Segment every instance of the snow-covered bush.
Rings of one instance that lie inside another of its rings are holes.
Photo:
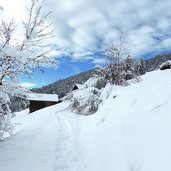
[[[26,96],[22,97],[18,96],[20,97],[16,96],[13,96],[10,98],[10,102],[11,100],[10,106],[9,106],[12,112],[18,112],[23,110],[27,108],[28,108],[29,104],[29,102],[26,98]]]
[[[160,67],[160,70],[171,69],[171,60],[169,60],[163,63],[162,64]]]
[[[13,130],[12,124],[11,126],[10,121],[11,115],[12,115],[8,105],[10,101],[8,94],[7,94],[4,92],[0,90],[0,96],[1,94],[0,99],[0,140],[1,142],[4,138],[3,135],[4,137],[4,133],[8,132],[10,135],[12,132],[12,128]]]
[[[112,84],[124,86],[126,83],[126,81],[124,77],[125,77],[125,71],[122,69],[124,69],[123,65],[122,67],[120,66],[118,71],[118,66],[114,64],[110,64],[102,68],[98,68],[96,71],[98,76],[99,75],[101,77],[103,77],[106,81],[106,83],[109,82]]]
[[[98,106],[101,102],[100,95],[100,90],[96,89],[98,88],[91,87],[90,87],[80,90],[75,91],[71,99],[71,103],[70,108],[76,113],[84,115],[88,115],[93,113],[97,111],[98,110]]]
[[[98,77],[97,83],[96,84],[96,88],[100,89],[99,90],[105,87],[106,86],[108,82],[107,79],[106,79],[103,77]]]

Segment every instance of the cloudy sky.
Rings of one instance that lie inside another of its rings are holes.
[[[55,71],[52,69],[47,69],[47,73],[42,76],[44,79],[43,81],[35,82],[36,75],[40,75],[39,71],[36,71],[35,77],[32,81],[37,85],[46,84],[60,78],[66,77],[68,76],[104,63],[103,47],[104,43],[112,40],[116,42],[121,32],[125,34],[130,45],[130,51],[132,55],[136,57],[141,56],[147,56],[150,54],[156,54],[162,51],[170,50],[171,46],[171,0],[46,0],[48,9],[52,10],[53,12],[49,19],[50,20],[54,21],[54,25],[56,37],[53,43],[57,44],[57,46],[62,47],[62,50],[58,53],[56,55],[59,65],[58,69]],[[14,18],[18,24],[26,15],[25,12],[25,5],[29,0],[17,0],[17,4],[14,0],[0,0],[0,4],[4,9],[2,15],[7,19]],[[23,77],[21,81],[27,81]],[[51,79],[49,78],[49,74],[51,74]]]

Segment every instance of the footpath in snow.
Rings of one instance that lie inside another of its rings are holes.
[[[67,104],[60,104],[60,105],[47,108],[33,113],[28,115],[28,111],[21,112],[15,115],[18,115],[13,119],[13,123],[17,124],[16,129],[16,133],[11,137],[0,143],[0,162],[1,168],[0,170],[5,171],[51,171],[55,170],[57,147],[57,142],[61,140],[58,139],[59,133],[59,127],[58,118],[56,113],[60,111],[61,112],[66,109]]]
[[[165,71],[156,71],[148,73],[142,77],[142,81],[124,88],[114,87],[109,98],[102,104],[97,112],[93,115],[85,116],[77,115],[66,109],[70,103],[66,102],[26,115],[22,112],[17,114],[12,123],[19,123],[16,127],[16,133],[11,137],[0,143],[0,170],[5,171],[94,171],[171,171],[171,118],[171,70]]]

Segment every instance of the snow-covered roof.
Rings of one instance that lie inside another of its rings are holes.
[[[76,85],[79,89],[83,88],[83,85],[82,84],[75,84],[75,87]]]
[[[28,100],[37,101],[49,101],[58,102],[59,101],[58,96],[57,94],[46,94],[32,93],[28,93]]]

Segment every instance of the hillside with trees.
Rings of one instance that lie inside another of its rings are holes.
[[[112,73],[115,73],[116,66],[114,65],[107,65],[107,66],[86,71],[82,72],[81,73],[64,79],[58,80],[55,82],[45,86],[39,88],[35,88],[30,91],[32,91],[38,93],[45,93],[52,94],[56,93],[61,98],[67,95],[72,89],[75,84],[83,84],[89,79],[92,77],[104,77],[110,80],[113,76]],[[146,60],[142,58],[137,59],[127,58],[125,61],[123,69],[130,72],[123,76],[125,80],[128,80],[136,76],[144,75],[147,71],[148,72],[158,69],[162,63],[168,60],[171,60],[171,53],[167,53],[169,54],[161,54],[150,58]],[[28,104],[27,100],[19,98],[20,97],[13,97],[12,100],[10,107],[12,111],[19,111],[27,107],[29,105]],[[103,88],[106,84],[103,83]]]
[[[73,87],[76,83],[82,84],[88,80],[90,78],[94,76],[101,75],[100,71],[99,71],[99,68],[94,68],[96,69],[89,70],[73,76],[69,77],[68,78],[59,80],[51,84],[38,88],[32,89],[33,92],[42,93],[56,93],[61,97],[65,96]],[[147,72],[149,72],[159,68],[160,65],[164,62],[168,60],[171,60],[171,53],[167,53],[169,54],[163,54],[152,57],[147,60],[142,59],[144,58],[132,59],[126,59],[125,63],[128,67],[128,63],[130,63],[134,69],[135,70],[134,73],[139,76],[144,74]],[[110,65],[108,65],[106,66],[100,69],[101,70],[105,71],[109,71]],[[129,79],[129,77],[125,78],[128,79]]]
[[[33,92],[40,93],[54,93],[58,94],[58,95],[60,98],[64,96],[71,91],[74,85],[77,84],[82,84],[88,80],[89,78],[93,77],[93,76],[96,72],[94,68],[93,70],[89,70],[73,76],[69,77],[68,78],[59,80],[51,84],[44,86],[40,88],[38,88],[32,89]]]

